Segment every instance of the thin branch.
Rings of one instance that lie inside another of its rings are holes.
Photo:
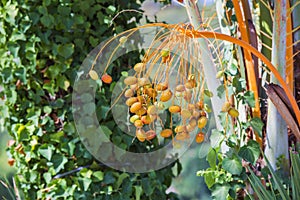
[[[292,13],[297,6],[300,5],[300,1],[298,1],[290,8],[289,12],[291,12]]]
[[[261,30],[260,29],[260,33],[266,37],[271,40],[272,38],[272,36],[265,32]]]
[[[112,26],[115,19],[121,14],[125,12],[134,12],[142,14],[144,14],[144,12],[134,9],[126,9],[124,10],[123,10],[119,12],[113,17],[111,21],[110,26]]]

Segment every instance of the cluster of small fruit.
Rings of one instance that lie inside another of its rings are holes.
[[[151,140],[156,137],[155,125],[158,119],[161,123],[159,113],[168,110],[171,115],[177,115],[180,119],[180,124],[173,129],[172,120],[170,120],[169,128],[163,127],[160,136],[164,138],[168,138],[172,136],[172,138],[178,141],[183,141],[190,138],[190,132],[194,131],[197,127],[201,130],[206,126],[208,119],[208,115],[204,108],[203,100],[196,103],[192,103],[194,89],[196,89],[197,83],[195,76],[196,75],[190,74],[185,82],[171,89],[167,81],[158,83],[152,82],[146,77],[138,77],[141,71],[145,69],[145,63],[137,63],[134,67],[137,76],[129,76],[124,79],[125,86],[124,95],[126,98],[126,104],[129,108],[130,116],[130,121],[136,128],[136,136],[139,141],[143,142],[147,140]],[[206,135],[201,131],[196,136],[196,142],[202,143]],[[174,104],[175,100],[182,102],[178,105]]]

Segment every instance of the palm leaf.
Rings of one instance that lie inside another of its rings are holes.
[[[291,180],[292,192],[293,199],[297,199],[295,198],[300,197],[300,181],[299,177],[300,171],[300,161],[299,154],[297,153],[293,153],[291,150],[290,152],[290,156],[292,168]]]
[[[259,199],[270,200],[276,199],[274,198],[276,197],[269,192],[261,182],[261,181],[254,173],[249,167],[248,169],[251,174],[248,178],[250,183],[252,187]]]
[[[273,179],[280,194],[282,199],[285,200],[289,200],[290,198],[287,193],[287,192],[284,187],[281,181],[280,180],[280,179],[276,174],[273,169],[272,170],[271,164],[267,158],[265,157],[264,157],[266,161],[268,167],[270,171],[272,178]]]

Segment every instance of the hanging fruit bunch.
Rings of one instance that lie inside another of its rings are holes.
[[[140,63],[136,63],[133,68],[134,74],[126,77],[123,81],[124,88],[116,102],[125,97],[125,102],[128,107],[128,114],[130,123],[135,126],[135,136],[141,142],[150,141],[156,137],[171,138],[174,145],[190,139],[194,139],[190,137],[192,132],[198,130],[199,132],[195,137],[197,143],[203,142],[205,138],[205,134],[203,130],[207,126],[209,117],[207,112],[211,110],[204,102],[204,94],[205,87],[201,64],[198,58],[199,46],[196,41],[177,31],[170,30],[169,32],[156,35]],[[111,76],[107,74],[105,69],[101,78],[103,82],[108,84],[112,82]],[[130,39],[123,36],[118,39],[121,46]],[[167,113],[168,119],[164,122],[161,118],[161,113]],[[96,77],[92,69],[89,73],[91,78]]]

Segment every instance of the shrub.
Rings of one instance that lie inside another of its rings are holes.
[[[112,22],[112,18],[121,10],[125,8],[138,9],[139,5],[134,1],[114,1],[102,0],[70,1],[66,0],[57,1],[1,1],[0,18],[0,79],[3,89],[0,96],[5,102],[0,111],[1,117],[5,117],[5,125],[13,139],[9,144],[8,150],[17,169],[16,180],[20,189],[24,194],[24,199],[61,199],[132,199],[156,199],[177,198],[172,194],[165,194],[166,189],[170,186],[173,175],[171,170],[174,164],[159,171],[146,174],[132,174],[119,172],[98,163],[85,148],[77,135],[74,124],[71,107],[71,99],[72,87],[79,67],[90,50],[113,33],[119,33],[127,29],[135,27],[137,20],[142,16],[131,12],[126,12]],[[117,61],[115,69],[121,72],[124,67],[136,63],[140,52],[133,52],[125,58]],[[109,107],[109,89],[96,97],[99,107],[98,111]],[[121,133],[110,115],[102,123],[115,132],[119,132],[110,137],[119,137]],[[122,137],[120,143],[125,145],[129,138]],[[133,143],[133,147],[137,145],[144,149],[143,144]]]

